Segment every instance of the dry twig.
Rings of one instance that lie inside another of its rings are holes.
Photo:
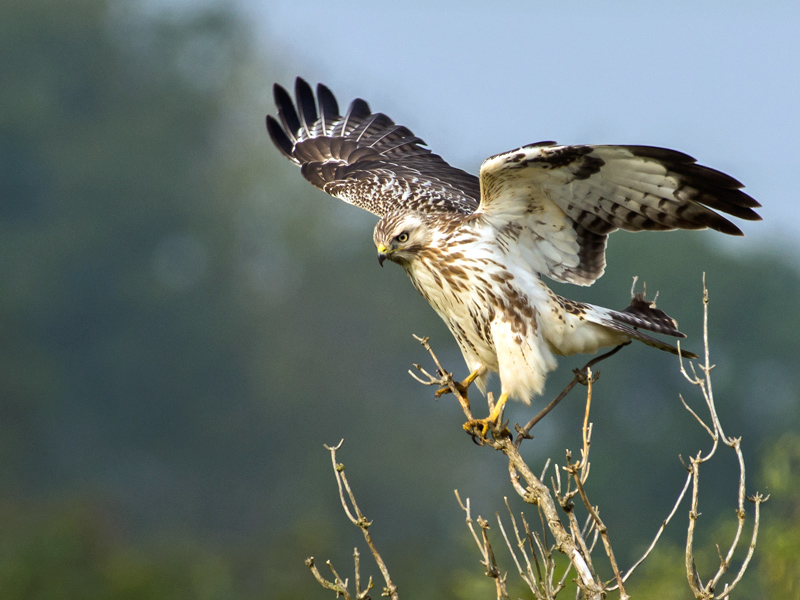
[[[375,561],[385,581],[385,585],[382,595],[389,597],[393,600],[398,600],[397,586],[393,582],[384,561],[379,553],[369,532],[369,528],[372,523],[364,515],[357,504],[354,494],[344,473],[344,465],[336,462],[336,453],[343,443],[342,439],[336,446],[324,446],[329,450],[342,506],[349,520],[355,525],[361,529]],[[326,562],[334,577],[333,581],[326,580],[316,567],[313,556],[306,560],[306,564],[311,570],[313,575],[324,588],[334,591],[348,600],[367,600],[369,591],[374,585],[370,576],[366,589],[361,589],[360,566],[360,559],[357,548],[354,552],[355,570],[354,575],[356,596],[351,596],[348,590],[348,579],[342,580],[330,562]]]
[[[509,599],[506,583],[507,576],[501,573],[497,565],[493,550],[489,541],[488,536],[489,524],[479,516],[477,521],[481,531],[481,536],[479,537],[476,532],[473,525],[474,522],[471,516],[470,501],[468,497],[466,503],[462,502],[457,490],[455,490],[455,495],[460,506],[466,514],[466,520],[467,526],[470,531],[482,557],[481,563],[486,569],[485,575],[495,580],[496,591],[498,600]]]
[[[704,420],[681,398],[683,405],[700,424],[712,439],[712,448],[704,455],[699,451],[696,457],[690,457],[689,474],[692,489],[685,555],[686,574],[692,593],[699,599],[720,599],[727,598],[740,581],[752,558],[757,539],[760,521],[760,505],[769,498],[758,493],[749,498],[745,495],[745,464],[741,446],[741,438],[728,437],[724,432],[715,406],[711,376],[714,366],[710,362],[710,352],[708,332],[708,315],[709,295],[703,273],[703,329],[704,351],[703,363],[698,367],[700,374],[690,362],[691,376],[680,359],[681,372],[688,382],[700,388],[708,413],[708,421]],[[737,493],[737,526],[733,539],[724,556],[719,552],[720,563],[716,572],[704,583],[696,568],[694,556],[694,540],[696,525],[699,515],[699,493],[700,467],[714,456],[720,442],[735,452],[739,467],[739,483]],[[722,590],[717,592],[720,581],[730,568],[734,554],[740,543],[746,519],[745,499],[755,504],[753,529],[747,551],[738,571],[732,580],[724,585]]]

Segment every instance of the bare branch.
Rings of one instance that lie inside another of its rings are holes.
[[[341,503],[344,511],[348,518],[353,524],[358,526],[358,520],[350,511],[345,495],[342,478],[339,473],[343,471],[344,467],[345,466],[336,464],[335,459],[335,453],[342,445],[344,440],[343,439],[334,447],[324,445],[327,450],[331,453],[332,461]]]
[[[729,584],[725,584],[721,593],[715,594],[722,578],[729,570],[734,554],[740,543],[746,519],[745,502],[745,463],[741,448],[741,438],[729,438],[725,434],[716,409],[710,375],[713,367],[710,362],[710,350],[708,332],[708,317],[709,295],[703,273],[703,320],[704,362],[699,368],[703,375],[698,375],[692,364],[692,376],[688,375],[681,360],[681,372],[688,381],[700,388],[709,414],[710,425],[698,416],[681,397],[683,405],[703,427],[712,439],[712,448],[704,455],[700,451],[696,457],[690,459],[690,475],[692,486],[691,505],[685,555],[685,565],[688,582],[696,598],[726,598],[740,581],[751,559],[757,539],[760,504],[767,499],[759,494],[754,495],[755,511],[755,520],[751,541],[744,561],[737,574]],[[720,563],[716,572],[704,586],[695,565],[693,544],[697,519],[701,516],[698,510],[700,470],[701,465],[710,460],[719,446],[719,441],[734,451],[737,457],[739,469],[739,477],[737,493],[737,527],[732,541],[724,557],[718,547]]]
[[[678,395],[684,407],[698,422],[706,431],[711,438],[715,438],[715,433],[699,416],[686,402],[681,394]]]
[[[616,560],[611,544],[607,528],[601,519],[597,510],[590,502],[586,493],[581,477],[579,465],[571,463],[569,455],[567,458],[568,466],[564,468],[574,479],[583,503],[595,523],[598,530],[617,582],[617,586],[620,591],[621,598],[625,599],[629,597],[625,591],[622,578]]]
[[[675,514],[687,491],[692,479],[692,475],[690,472],[685,483],[672,509],[668,515],[663,521],[650,545],[644,553],[628,570],[622,578],[625,582],[635,570],[649,555],[655,547],[667,525]]]
[[[481,537],[479,538],[474,528],[470,510],[470,501],[468,497],[465,504],[461,500],[458,491],[454,491],[459,504],[466,514],[466,523],[477,545],[482,557],[481,563],[486,569],[485,574],[494,580],[498,600],[506,599],[509,597],[506,585],[506,576],[501,573],[497,565],[493,550],[489,541],[488,536],[489,524],[479,516],[477,521],[482,533]]]
[[[362,600],[368,598],[368,592],[374,585],[371,577],[370,577],[366,588],[362,589],[361,585],[360,568],[360,555],[357,548],[354,548],[354,574],[356,593],[356,600]]]
[[[749,545],[747,554],[736,576],[729,584],[725,584],[723,592],[719,594],[718,598],[722,599],[728,597],[729,595],[740,581],[747,569],[751,560],[755,550],[760,522],[760,508],[761,504],[769,499],[769,495],[764,496],[757,492],[753,497],[747,499],[755,504],[754,513],[754,526]]]
[[[691,508],[689,514],[689,524],[687,533],[685,557],[685,565],[687,578],[690,587],[696,598],[708,597],[704,594],[703,585],[697,572],[695,564],[693,546],[695,526],[700,513],[697,511],[699,491],[699,465],[702,461],[701,459],[702,453],[698,453],[698,458],[690,458],[692,481],[692,491]]]
[[[580,477],[582,483],[585,483],[588,478],[590,468],[589,457],[589,453],[591,442],[592,423],[589,422],[589,418],[591,406],[592,392],[592,386],[594,379],[590,368],[586,367],[586,377],[587,393],[586,404],[582,429],[582,439],[583,445],[581,453],[581,459],[578,464],[578,467],[581,472]]]
[[[593,366],[617,353],[622,348],[630,343],[630,341],[617,346],[611,350],[589,361],[583,368],[575,370],[573,380],[567,384],[563,391],[522,428],[517,426],[518,435],[515,441],[515,445],[519,447],[522,441],[530,437],[529,433],[531,429],[549,413],[555,406],[561,402],[578,383],[587,383],[587,374]],[[599,370],[595,379],[599,376]]]
[[[344,465],[336,462],[336,452],[343,445],[343,440],[336,446],[324,446],[330,453],[334,472],[337,482],[341,503],[346,514],[352,523],[361,529],[375,561],[385,581],[384,594],[394,600],[398,600],[397,586],[393,582],[384,561],[379,553],[369,532],[369,528],[372,523],[364,516],[357,504],[354,494],[344,473]],[[329,562],[329,567],[336,577],[333,583],[324,580],[314,566],[313,557],[306,562],[314,575],[323,587],[334,590],[339,594],[346,595],[347,581],[341,579]],[[367,597],[367,591],[372,585],[371,578],[367,590],[360,590],[360,563],[359,556],[356,550],[354,557],[357,600]],[[351,596],[347,595],[345,600],[351,600]]]
[[[428,381],[421,381],[422,384],[429,385],[438,384],[442,388],[437,396],[446,390],[455,395],[461,406],[468,420],[473,420],[473,416],[465,389],[453,380],[452,373],[446,370],[441,364],[438,358],[431,349],[428,337],[422,337],[412,334],[415,339],[429,352],[441,377],[437,380],[429,374],[419,365],[414,365],[418,370],[428,377]],[[409,372],[414,378],[420,381],[410,370]]]
[[[309,557],[305,562],[307,567],[310,569],[313,575],[320,585],[326,589],[329,589],[336,592],[338,597],[340,595],[346,600],[354,600],[347,590],[347,582],[340,579],[336,573],[331,567],[332,572],[334,573],[335,579],[333,582],[325,579],[321,574],[317,568],[313,557]],[[328,562],[329,568],[330,566],[330,562]]]
[[[538,598],[548,598],[548,596],[542,596],[537,585],[537,581],[541,586],[541,571],[539,578],[534,574],[530,559],[525,551],[526,542],[521,536],[514,517],[506,497],[503,497],[510,517],[518,548],[525,562],[525,569],[523,569],[515,551],[507,535],[499,514],[496,515],[499,527],[516,566],[520,577],[528,586],[532,593]],[[535,555],[531,547],[531,553],[535,559]]]

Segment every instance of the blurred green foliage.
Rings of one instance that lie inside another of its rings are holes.
[[[774,502],[778,506],[766,513],[764,531],[762,535],[763,543],[759,550],[762,554],[759,561],[759,580],[763,585],[763,597],[800,599],[800,493],[800,436],[795,431],[783,435],[773,444],[765,454],[762,467],[761,483],[770,495],[770,502]]]
[[[166,545],[134,548],[123,542],[103,507],[79,502],[53,506],[39,506],[34,508],[6,507],[0,513],[3,519],[3,538],[0,544],[0,588],[4,597],[37,600],[57,598],[112,599],[125,600],[183,598],[221,599],[235,597],[242,587],[233,583],[230,559],[214,553],[211,548],[193,544],[188,540],[175,540]]]
[[[461,376],[465,370],[448,332],[398,269],[378,270],[371,242],[372,218],[314,191],[270,146],[262,126],[273,79],[288,80],[275,56],[263,57],[246,23],[221,9],[169,13],[109,0],[7,0],[0,8],[0,314],[0,595],[4,598],[326,598],[302,564],[308,554],[331,559],[345,573],[358,538],[341,515],[323,444],[348,439],[341,456],[404,596],[475,598],[487,589],[451,489],[473,498],[474,513],[496,511],[508,490],[502,462],[461,435],[459,411],[448,398],[437,402],[404,374],[410,364],[427,360],[410,333],[429,334],[440,357]],[[659,306],[678,318],[696,351],[700,337],[700,273],[708,271],[717,399],[729,432],[743,435],[748,459],[762,458],[764,491],[773,494],[749,589],[797,598],[799,529],[796,437],[777,437],[799,426],[798,315],[784,309],[800,292],[797,270],[776,254],[735,239],[728,252],[703,245],[714,235],[674,235],[612,238],[607,276],[591,290],[569,290],[571,297],[622,308],[633,273],[647,279],[649,290],[662,290]],[[671,358],[639,346],[604,364],[596,395],[592,490],[624,558],[631,558],[668,512],[683,475],[676,454],[693,452],[707,442],[677,402],[677,391],[693,398]],[[582,405],[576,400],[547,418],[530,449],[533,464],[574,444]],[[735,473],[724,469],[708,474],[706,507],[733,507]],[[683,528],[676,525],[649,574],[669,573]],[[559,390],[577,361],[566,360],[547,390]],[[685,597],[682,575],[662,580]],[[515,405],[510,418],[522,420],[531,410]]]

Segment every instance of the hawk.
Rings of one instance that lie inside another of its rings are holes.
[[[636,341],[677,354],[678,350],[641,330],[683,338],[674,320],[638,296],[627,310],[618,311],[565,299],[550,291],[542,277],[587,287],[604,274],[607,236],[616,230],[651,231],[710,228],[729,235],[743,235],[739,228],[719,213],[753,221],[761,219],[753,209],[761,205],[741,190],[742,184],[722,172],[697,164],[694,158],[674,150],[645,146],[531,144],[486,158],[477,177],[451,165],[427,148],[423,140],[382,113],[373,113],[365,100],[355,98],[343,116],[331,91],[320,83],[315,94],[307,82],[297,77],[294,100],[280,84],[273,87],[278,117],[266,116],[268,134],[280,152],[299,167],[306,180],[331,195],[379,216],[373,237],[381,266],[387,259],[402,266],[414,286],[442,318],[457,341],[470,372],[463,385],[476,381],[483,392],[490,372],[500,373],[501,393],[489,417],[465,424],[466,428],[496,424],[509,397],[527,402],[542,391],[546,374],[556,367],[556,356],[595,352],[600,348]]]

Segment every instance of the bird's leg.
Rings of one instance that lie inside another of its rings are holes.
[[[461,382],[453,382],[453,385],[467,402],[467,406],[469,406],[468,395],[468,388],[474,381],[486,371],[486,367],[481,366],[474,370]],[[443,386],[434,394],[437,398],[452,391],[449,386]]]
[[[461,384],[466,390],[474,381],[476,379],[486,371],[486,367],[481,366],[471,372],[467,377]]]
[[[473,432],[477,427],[481,427],[481,436],[484,438],[491,424],[492,427],[498,423],[503,411],[503,409],[508,399],[508,394],[504,392],[500,395],[489,416],[483,419],[470,419],[463,426],[466,431]]]

